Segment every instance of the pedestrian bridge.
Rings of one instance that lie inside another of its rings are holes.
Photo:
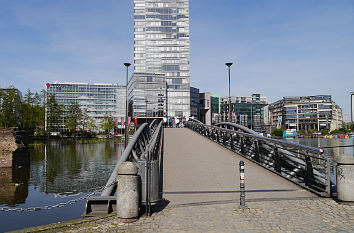
[[[146,214],[150,215],[150,206],[163,200],[164,205],[175,206],[209,203],[238,202],[240,195],[240,184],[239,161],[244,161],[245,169],[246,202],[253,201],[314,198],[321,196],[330,197],[330,169],[328,157],[324,156],[321,149],[290,143],[284,141],[263,137],[250,129],[231,123],[224,123],[214,126],[209,126],[193,119],[185,123],[186,128],[163,128],[162,123],[156,120],[149,125],[145,123],[139,128],[130,141],[118,162],[107,183],[107,187],[102,193],[100,197],[93,197],[88,199],[86,207],[86,215],[91,216],[98,212],[102,214],[110,213],[116,208],[115,183],[118,166],[125,161],[131,161],[137,164],[139,173],[141,201],[146,208]]]
[[[162,179],[163,187],[163,198],[169,201],[169,205],[193,204],[213,202],[220,202],[231,201],[238,202],[240,196],[239,191],[240,182],[239,175],[239,163],[242,159],[245,163],[245,171],[246,199],[248,201],[283,199],[314,198],[318,196],[270,171],[222,146],[214,142],[187,128],[164,128],[164,152],[160,161],[163,167]]]

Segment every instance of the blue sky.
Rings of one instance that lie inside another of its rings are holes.
[[[228,77],[225,62],[234,62],[231,71],[231,95],[250,95],[255,92],[267,97],[270,103],[285,96],[331,94],[333,98],[343,109],[343,113],[350,113],[350,91],[354,91],[354,1],[336,0],[329,1],[305,0],[190,0],[191,77],[191,85],[206,91],[226,96],[228,92]],[[25,93],[27,88],[37,91],[43,88],[46,82],[61,81],[99,83],[114,83],[125,84],[125,75],[123,62],[133,62],[133,0],[60,0],[0,0],[0,87],[13,85]]]

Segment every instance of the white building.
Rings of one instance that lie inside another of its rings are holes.
[[[47,83],[46,87],[47,99],[49,95],[54,95],[58,104],[62,104],[64,107],[69,105],[71,103],[77,102],[83,111],[87,113],[88,117],[94,119],[98,128],[100,123],[105,116],[114,117],[120,119],[125,116],[125,86],[120,86],[117,84],[105,84],[97,83],[93,84],[83,83],[57,82],[53,83]],[[60,131],[64,131],[65,129],[64,121],[60,127]]]
[[[134,72],[141,73],[147,73],[164,74],[166,78],[168,93],[168,116],[190,116],[190,51],[189,28],[189,0],[134,0]]]

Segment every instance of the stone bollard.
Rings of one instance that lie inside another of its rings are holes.
[[[131,162],[124,162],[118,166],[117,184],[117,201],[116,205],[117,209],[117,217],[120,219],[129,220],[133,221],[137,219],[139,211],[139,204],[138,183],[138,179],[137,172],[138,174],[138,169],[135,163]]]
[[[354,157],[350,155],[343,155],[338,158],[336,171],[337,170],[336,178],[337,186],[337,191],[338,199],[342,201],[349,201],[354,202]]]

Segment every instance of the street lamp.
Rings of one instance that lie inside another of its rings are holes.
[[[230,68],[233,63],[225,63],[226,66],[228,66],[228,76],[229,80],[228,78],[229,84],[229,98],[228,96],[229,100],[229,122],[232,122],[232,118],[230,117],[232,117],[231,112],[231,103],[230,88]]]
[[[147,106],[148,100],[145,101],[146,105],[146,124],[147,122]]]
[[[126,110],[125,119],[125,148],[127,147],[129,138],[128,135],[128,130],[129,132],[128,125],[128,67],[132,64],[128,63],[124,63],[124,66],[126,66],[126,107],[125,112]]]

